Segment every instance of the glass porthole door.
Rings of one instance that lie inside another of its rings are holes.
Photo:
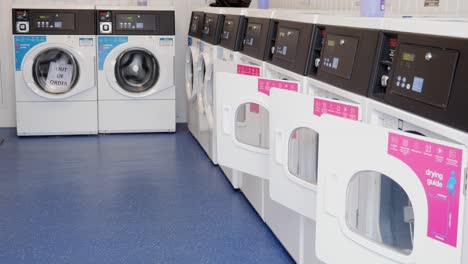
[[[80,71],[78,63],[75,57],[69,52],[64,49],[58,48],[48,48],[38,53],[34,60],[32,67],[33,78],[36,85],[42,92],[52,95],[59,95],[69,93],[75,86],[80,76]]]
[[[236,73],[230,73],[218,72],[216,75],[216,113],[217,115],[216,130],[218,153],[218,161],[220,164],[251,175],[265,179],[269,178],[269,173],[268,166],[270,151],[270,92],[279,89],[287,89],[298,92],[299,88],[299,83],[277,80],[271,80],[252,76],[240,75]],[[245,111],[250,113],[246,115]]]
[[[318,168],[320,129],[320,118],[314,114],[314,97],[309,95],[302,94],[281,90],[272,90],[270,97],[271,102],[270,107],[270,124],[272,133],[270,141],[271,153],[269,162],[270,180],[270,195],[273,200],[286,207],[294,211],[311,219],[315,219],[316,215],[316,192],[318,176]]]
[[[127,92],[135,94],[144,93],[148,91],[155,86],[159,78],[160,71],[160,67],[156,58],[147,50],[135,48],[135,49],[126,50],[120,54],[116,61],[115,68],[115,75],[117,82],[121,88]]]
[[[461,264],[464,228],[465,197],[464,193],[466,161],[466,149],[462,146],[413,134],[352,121],[324,114],[321,118],[317,190],[316,243],[317,256],[325,263],[346,263],[351,259],[357,263],[383,263],[387,264],[414,263],[454,263]]]

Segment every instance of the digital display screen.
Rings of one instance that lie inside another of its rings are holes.
[[[116,16],[117,28],[120,30],[145,30],[152,31],[157,30],[157,17],[153,15],[135,14],[117,14]]]
[[[404,52],[402,55],[402,60],[409,62],[414,62],[415,58],[415,54],[409,53]]]
[[[420,77],[414,77],[414,79],[412,87],[412,91],[419,93],[422,93],[424,84],[424,78]]]
[[[327,45],[330,47],[334,47],[335,45],[336,44],[334,40],[328,40]]]
[[[54,23],[54,27],[57,28],[62,28],[62,22],[61,21],[57,21]]]

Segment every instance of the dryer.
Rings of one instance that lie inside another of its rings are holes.
[[[204,62],[202,58],[201,40],[204,18],[205,15],[201,8],[192,12],[189,28],[188,46],[186,51],[185,70],[186,84],[185,84],[188,106],[188,127],[193,136],[199,141],[199,122],[200,116],[198,104],[198,95],[201,90],[203,82],[205,70],[204,67]]]
[[[18,136],[59,135],[97,134],[98,123],[97,116],[97,92],[95,64],[96,53],[94,7],[88,6],[62,6],[57,10],[57,6],[37,5],[16,5],[12,9],[14,43],[17,126],[17,132]]]
[[[162,8],[158,10],[148,10],[148,8],[134,7],[103,7],[97,7],[98,51],[98,65],[99,133],[106,133],[171,132],[175,132],[175,92],[174,69],[175,45],[175,24],[173,8]]]
[[[197,98],[200,116],[199,123],[199,142],[205,152],[213,163],[213,164],[218,165],[215,137],[213,133],[213,127],[215,122],[213,108],[213,80],[214,64],[216,57],[221,56],[222,49],[219,45],[221,39],[221,35],[224,22],[223,8],[208,7],[204,9],[205,15],[202,32],[201,41],[202,58],[205,69],[200,91]]]
[[[324,262],[337,263],[350,259],[367,263],[465,263],[468,245],[465,240],[467,236],[466,184],[467,152],[468,136],[462,128],[464,121],[452,123],[451,113],[457,105],[452,100],[447,100],[445,115],[443,121],[435,112],[431,117],[416,109],[426,103],[430,109],[438,104],[428,102],[427,97],[435,91],[451,94],[450,98],[459,91],[458,73],[467,65],[464,54],[468,36],[464,30],[466,23],[386,19],[380,36],[378,57],[370,93],[372,99],[368,103],[368,124],[352,124],[344,120],[334,120],[329,116],[325,118],[320,149],[319,173],[317,223],[317,253]],[[398,97],[404,98],[411,106],[394,103]],[[341,255],[330,254],[330,250],[337,247],[342,248]],[[338,168],[334,165],[337,159],[343,161]],[[434,85],[434,75],[438,76],[436,89]],[[340,145],[338,154],[332,145]],[[355,158],[356,148],[360,150],[360,156]],[[339,130],[347,131],[346,136],[339,134]],[[464,97],[463,92],[455,97]],[[434,100],[444,98],[439,95]],[[332,193],[335,201],[330,201]],[[455,53],[459,59],[453,59]],[[448,75],[452,78],[443,78]]]

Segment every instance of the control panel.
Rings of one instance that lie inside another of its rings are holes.
[[[393,106],[437,122],[468,132],[468,116],[464,114],[468,92],[466,85],[468,79],[468,40],[464,39],[399,32],[381,32],[378,49],[380,54],[376,62],[375,70],[371,88],[369,94],[372,98]]]
[[[328,34],[324,42],[324,50],[321,61],[321,69],[324,71],[342,78],[347,79],[351,79],[353,68],[355,62],[359,39],[355,37],[340,35],[332,34]]]
[[[191,20],[189,28],[189,36],[195,37],[197,38],[201,38],[202,34],[203,25],[205,16],[206,15],[202,12],[192,12]]]
[[[203,25],[202,34],[202,39],[211,44],[216,45],[220,44],[223,26],[224,24],[224,15],[218,14],[211,14],[207,13],[209,14],[205,14],[205,20]]]
[[[314,25],[305,23],[286,21],[274,21],[274,26],[276,29],[276,37],[272,51],[273,55],[272,63],[278,66],[302,75],[307,75],[310,57],[311,55],[311,48],[313,37]]]
[[[368,96],[369,88],[376,58],[377,48],[379,41],[379,31],[375,30],[360,28],[342,27],[323,25],[319,25],[316,31],[313,46],[313,53],[310,64],[314,63],[309,72],[309,76],[336,87],[364,96]],[[314,56],[321,54],[319,59]]]
[[[73,35],[94,35],[95,33],[93,15],[94,17],[94,10],[56,10],[34,9],[29,10],[23,9],[13,9],[13,34],[41,34],[56,35],[60,34]]]
[[[395,67],[390,87],[390,92],[405,96],[415,100],[423,102],[433,106],[445,109],[447,105],[459,56],[459,51],[425,46],[421,46],[406,44],[400,44],[395,62]]]
[[[230,15],[226,15],[224,19],[224,23],[222,32],[221,36],[220,45],[226,48],[231,50],[236,51],[240,50],[245,30],[245,16]]]
[[[255,58],[263,61],[272,59],[271,49],[274,45],[276,34],[275,30],[274,23],[271,19],[261,18],[247,18],[245,34],[243,42],[242,53]]]
[[[130,35],[174,35],[175,30],[174,11],[147,11],[103,10],[97,11],[98,34],[105,35],[119,34]],[[160,26],[164,24],[164,27]]]

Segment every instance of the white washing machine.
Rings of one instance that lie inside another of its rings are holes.
[[[215,137],[213,133],[213,127],[215,123],[213,109],[213,95],[212,93],[214,64],[216,57],[220,57],[222,53],[222,48],[219,44],[221,39],[222,30],[224,22],[223,8],[208,7],[203,9],[205,13],[202,32],[201,43],[202,57],[204,68],[204,76],[200,87],[200,91],[197,98],[200,116],[199,123],[198,139],[200,144],[212,162],[217,166],[217,153],[215,141]]]
[[[161,8],[157,10],[150,10],[146,7],[128,7],[122,8],[114,6],[110,7],[97,7],[98,35],[98,69],[99,133],[175,132],[175,90],[174,69],[175,47],[175,29],[174,10],[170,8]]]
[[[98,129],[97,110],[97,92],[95,62],[96,54],[94,6],[61,6],[59,10],[56,6],[19,5],[13,7],[13,23],[15,66],[15,75],[17,118],[17,132],[18,136],[58,135],[97,134]]]
[[[468,124],[466,116],[460,114],[464,100],[468,95],[464,88],[464,69],[468,67],[466,23],[452,22],[414,21],[392,19],[384,21],[373,81],[371,85],[367,116],[370,124],[359,124],[329,116],[324,116],[320,146],[317,223],[317,254],[326,263],[340,263],[350,259],[363,263],[464,263],[468,261],[466,240],[467,236],[468,211],[464,209],[466,203]],[[332,248],[341,248],[340,254],[331,254]],[[337,159],[341,161],[340,166],[336,166]],[[357,148],[360,155],[355,155]],[[338,131],[346,131],[345,135]]]
[[[188,106],[188,127],[193,136],[199,141],[199,124],[200,114],[198,108],[198,95],[201,89],[204,77],[204,62],[202,58],[201,40],[204,18],[205,14],[199,9],[192,12],[189,28],[188,46],[186,53],[185,75],[186,77],[186,90]]]

